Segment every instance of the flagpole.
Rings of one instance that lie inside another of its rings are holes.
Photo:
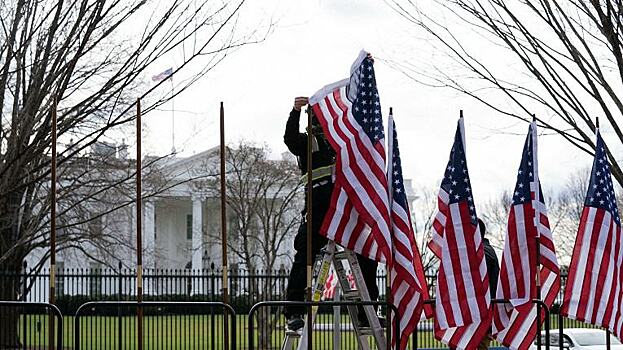
[[[142,183],[141,185],[142,179],[141,175],[142,171],[141,156],[141,109],[140,98],[138,98],[136,108],[137,108],[136,127],[136,139],[137,144],[136,153],[136,223],[137,263],[137,278],[136,282],[137,288],[137,300],[138,304],[137,313],[137,350],[143,350],[143,312],[142,308],[143,294],[142,281],[143,283],[142,256]]]
[[[171,87],[171,101],[172,107],[171,105],[172,110],[171,117],[171,122],[172,130],[171,128],[172,136],[172,146],[171,150],[172,154],[176,154],[175,143],[175,135],[174,137],[175,129],[175,120],[174,115],[175,111],[174,98],[174,86],[173,75],[170,75]]]
[[[462,142],[463,144],[463,150],[466,155],[465,133],[464,126],[464,116],[462,108],[460,111],[460,116],[459,123],[461,131]]]
[[[388,130],[388,137],[389,143],[387,148],[388,150],[388,161],[392,163],[393,153],[394,132],[393,125],[393,107],[389,107]],[[391,269],[388,263],[386,265],[386,299],[389,304],[393,303],[393,298],[391,294]],[[392,326],[398,326],[393,324],[391,316],[391,309],[388,305],[387,310],[387,318],[386,323],[388,328],[387,333],[387,342],[386,349],[391,349],[391,344]],[[388,181],[388,188],[389,204],[390,206],[389,211],[390,213],[389,218],[390,230],[393,230],[393,222],[391,212],[391,207],[394,203],[392,198],[393,194],[391,190],[389,190],[393,179],[389,178]],[[393,176],[393,173],[388,172],[389,177]],[[393,256],[391,256],[392,260]]]
[[[541,280],[540,275],[541,269],[540,238],[540,232],[539,228],[540,224],[540,214],[539,210],[540,202],[540,182],[538,174],[538,159],[537,155],[538,151],[537,146],[536,118],[535,114],[532,114],[533,119],[531,124],[532,152],[533,174],[535,186],[535,199],[533,200],[534,206],[534,223],[536,231],[536,274],[535,278],[536,282],[536,299],[540,302],[542,298],[541,293]],[[539,350],[541,349],[540,332],[541,334],[541,308],[540,303],[536,303],[537,313],[536,318],[537,322],[536,326],[537,336],[537,345]]]
[[[611,333],[609,329],[607,327],[606,329],[606,349],[609,350],[611,349],[611,341],[610,336],[611,338]],[[597,138],[597,134],[598,136],[600,126],[599,117],[596,117],[596,125],[595,134]]]
[[[221,174],[220,178],[221,204],[221,212],[222,256],[222,271],[223,275],[222,279],[223,297],[223,303],[228,303],[229,299],[228,292],[228,272],[227,249],[227,237],[226,194],[225,161],[225,153],[226,151],[225,147],[224,124],[224,106],[222,101],[220,104],[220,170]],[[224,314],[224,350],[228,350],[228,318]]]
[[[56,292],[55,288],[56,274],[56,208],[57,186],[57,152],[56,148],[57,144],[57,101],[55,95],[52,102],[51,125],[51,180],[50,178],[51,190],[50,197],[51,201],[50,216],[50,270],[49,303],[54,305]],[[50,331],[49,334],[49,345],[50,349],[53,349],[54,339],[54,332]],[[51,313],[49,320],[51,331],[55,328],[54,323],[55,319]]]
[[[307,109],[308,118],[307,135],[307,201],[306,205],[307,209],[306,215],[307,245],[306,255],[307,263],[307,301],[312,302],[312,270],[313,266],[312,255],[312,189],[312,145],[313,141],[312,124],[312,114],[311,105]],[[308,307],[307,312],[307,349],[312,350],[312,307]]]

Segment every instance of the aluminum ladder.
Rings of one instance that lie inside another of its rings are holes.
[[[355,253],[349,250],[339,249],[334,241],[330,241],[323,250],[323,255],[312,291],[312,301],[317,302],[321,300],[326,282],[329,277],[332,263],[343,294],[344,301],[370,301],[370,297]],[[359,349],[364,350],[370,350],[369,337],[373,338],[377,350],[387,350],[387,345],[384,329],[381,325],[373,305],[362,306],[370,327],[358,327],[359,311],[357,305],[347,306],[353,328],[357,337]],[[308,323],[305,318],[305,326],[301,330],[295,331],[286,329],[286,335],[280,350],[292,350],[298,338],[299,339],[297,350],[307,350],[308,335],[307,331]],[[352,288],[344,265],[348,266],[354,278],[355,288]],[[313,329],[318,307],[313,305],[311,325]],[[334,324],[334,332],[339,325]]]

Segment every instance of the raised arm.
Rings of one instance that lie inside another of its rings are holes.
[[[290,113],[288,120],[286,124],[286,129],[284,135],[284,142],[292,154],[296,156],[301,156],[306,152],[307,142],[307,136],[299,131],[300,125],[300,120],[301,108],[308,103],[308,97],[296,97],[294,103],[293,109]]]

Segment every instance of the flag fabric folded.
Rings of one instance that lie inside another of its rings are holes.
[[[337,281],[338,283],[337,277],[333,271],[332,273],[330,273],[325,283],[323,294],[323,300],[329,300],[334,298],[336,291]]]
[[[152,76],[152,81],[157,82],[164,80],[171,76],[173,72],[173,68],[169,68],[164,71],[156,75]]]
[[[397,306],[400,318],[398,324],[394,319],[392,323],[399,326],[401,338],[400,350],[406,349],[409,338],[417,326],[424,309],[424,301],[428,299],[429,295],[420,254],[416,244],[407,198],[402,175],[402,169],[397,136],[393,115],[390,113],[388,123],[389,128],[388,137],[388,163],[387,176],[390,189],[391,221],[393,262],[390,271],[391,302]],[[432,309],[427,306],[426,311],[428,317],[432,316]]]
[[[589,185],[585,200],[568,275],[561,312],[564,316],[609,329],[617,338],[622,339],[623,333],[623,319],[621,315],[623,299],[623,292],[621,287],[623,282],[622,263],[623,256],[622,247],[621,225],[604,141],[597,129],[595,153]]]
[[[436,298],[435,337],[447,345],[459,349],[475,349],[487,333],[491,323],[489,285],[484,250],[478,224],[465,155],[463,118],[459,118],[454,142],[438,196],[438,211],[434,220],[432,238],[428,247],[441,260],[437,277]]]
[[[325,87],[310,98],[310,104],[323,129],[325,135],[336,152],[335,183],[330,205],[319,233],[350,250],[380,262],[391,263],[391,241],[389,205],[385,172],[385,156],[384,135],[379,95],[377,90],[372,58],[367,57],[367,52],[362,51],[351,68],[351,77]]]
[[[327,300],[334,299],[336,294],[337,289],[338,279],[334,270],[329,275],[325,284],[325,288],[323,292],[323,300]],[[351,273],[347,275],[348,282],[349,280],[349,285],[351,289],[355,289],[356,287],[354,276]]]
[[[547,306],[551,307],[560,289],[559,268],[538,175],[537,142],[537,126],[533,121],[530,125],[524,146],[509,214],[505,244],[496,293],[496,299],[508,299],[511,303],[500,303],[494,306],[494,317],[492,333],[497,340],[511,349],[528,349],[537,334],[537,327],[536,323],[537,305],[531,302],[533,298],[542,299]],[[542,285],[538,296],[537,280],[537,253],[542,266],[538,274]],[[540,319],[542,324],[545,315],[543,310]]]

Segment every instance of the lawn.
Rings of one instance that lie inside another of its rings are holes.
[[[143,343],[145,349],[223,349],[223,315],[163,315],[161,316],[144,316]],[[116,317],[102,316],[81,317],[80,329],[80,337],[81,349],[136,349],[136,317],[132,316]],[[26,345],[31,348],[48,344],[48,317],[44,315],[33,315],[20,319],[20,335],[26,333]],[[314,350],[333,350],[333,333],[327,325],[333,321],[332,315],[323,315],[317,322],[327,324],[326,330],[316,330],[314,334]],[[237,349],[248,349],[247,335],[248,328],[246,315],[238,315],[236,319],[236,333]],[[74,328],[74,317],[64,317],[64,348],[69,349],[74,348],[75,341]],[[418,346],[428,348],[444,348],[442,344],[435,340],[431,331],[420,331],[418,335]],[[356,349],[355,337],[351,331],[341,331],[340,336],[340,349]],[[282,319],[271,339],[273,349],[279,349],[284,337]],[[552,318],[552,331],[557,330],[557,320]],[[349,320],[347,315],[342,315],[342,323],[347,324]],[[256,330],[256,349],[259,349]],[[574,328],[581,325],[573,323]]]
[[[223,349],[223,319],[221,315],[198,315],[178,316],[168,315],[164,316],[144,316],[143,344],[145,349]],[[93,316],[81,318],[80,327],[80,337],[81,349],[136,349],[136,317],[132,316],[120,317]],[[33,315],[20,319],[20,335],[26,330],[26,341],[28,346],[39,346],[48,344],[48,317]],[[325,350],[333,350],[333,331],[327,330],[315,330],[313,343],[314,349]],[[248,349],[247,335],[248,328],[246,315],[238,315],[236,319],[236,337],[238,349]],[[75,341],[74,330],[74,317],[64,317],[64,348],[74,348]],[[340,349],[356,349],[355,337],[352,331],[341,331],[340,336]],[[434,341],[431,332],[421,332],[418,336],[418,343],[427,347],[441,347],[441,343]],[[284,338],[283,327],[283,319],[271,338],[273,348],[279,349]],[[332,316],[319,319],[319,323],[328,323],[332,321]],[[345,325],[349,320],[348,315],[342,315],[342,321]],[[256,349],[259,349],[256,330]]]

